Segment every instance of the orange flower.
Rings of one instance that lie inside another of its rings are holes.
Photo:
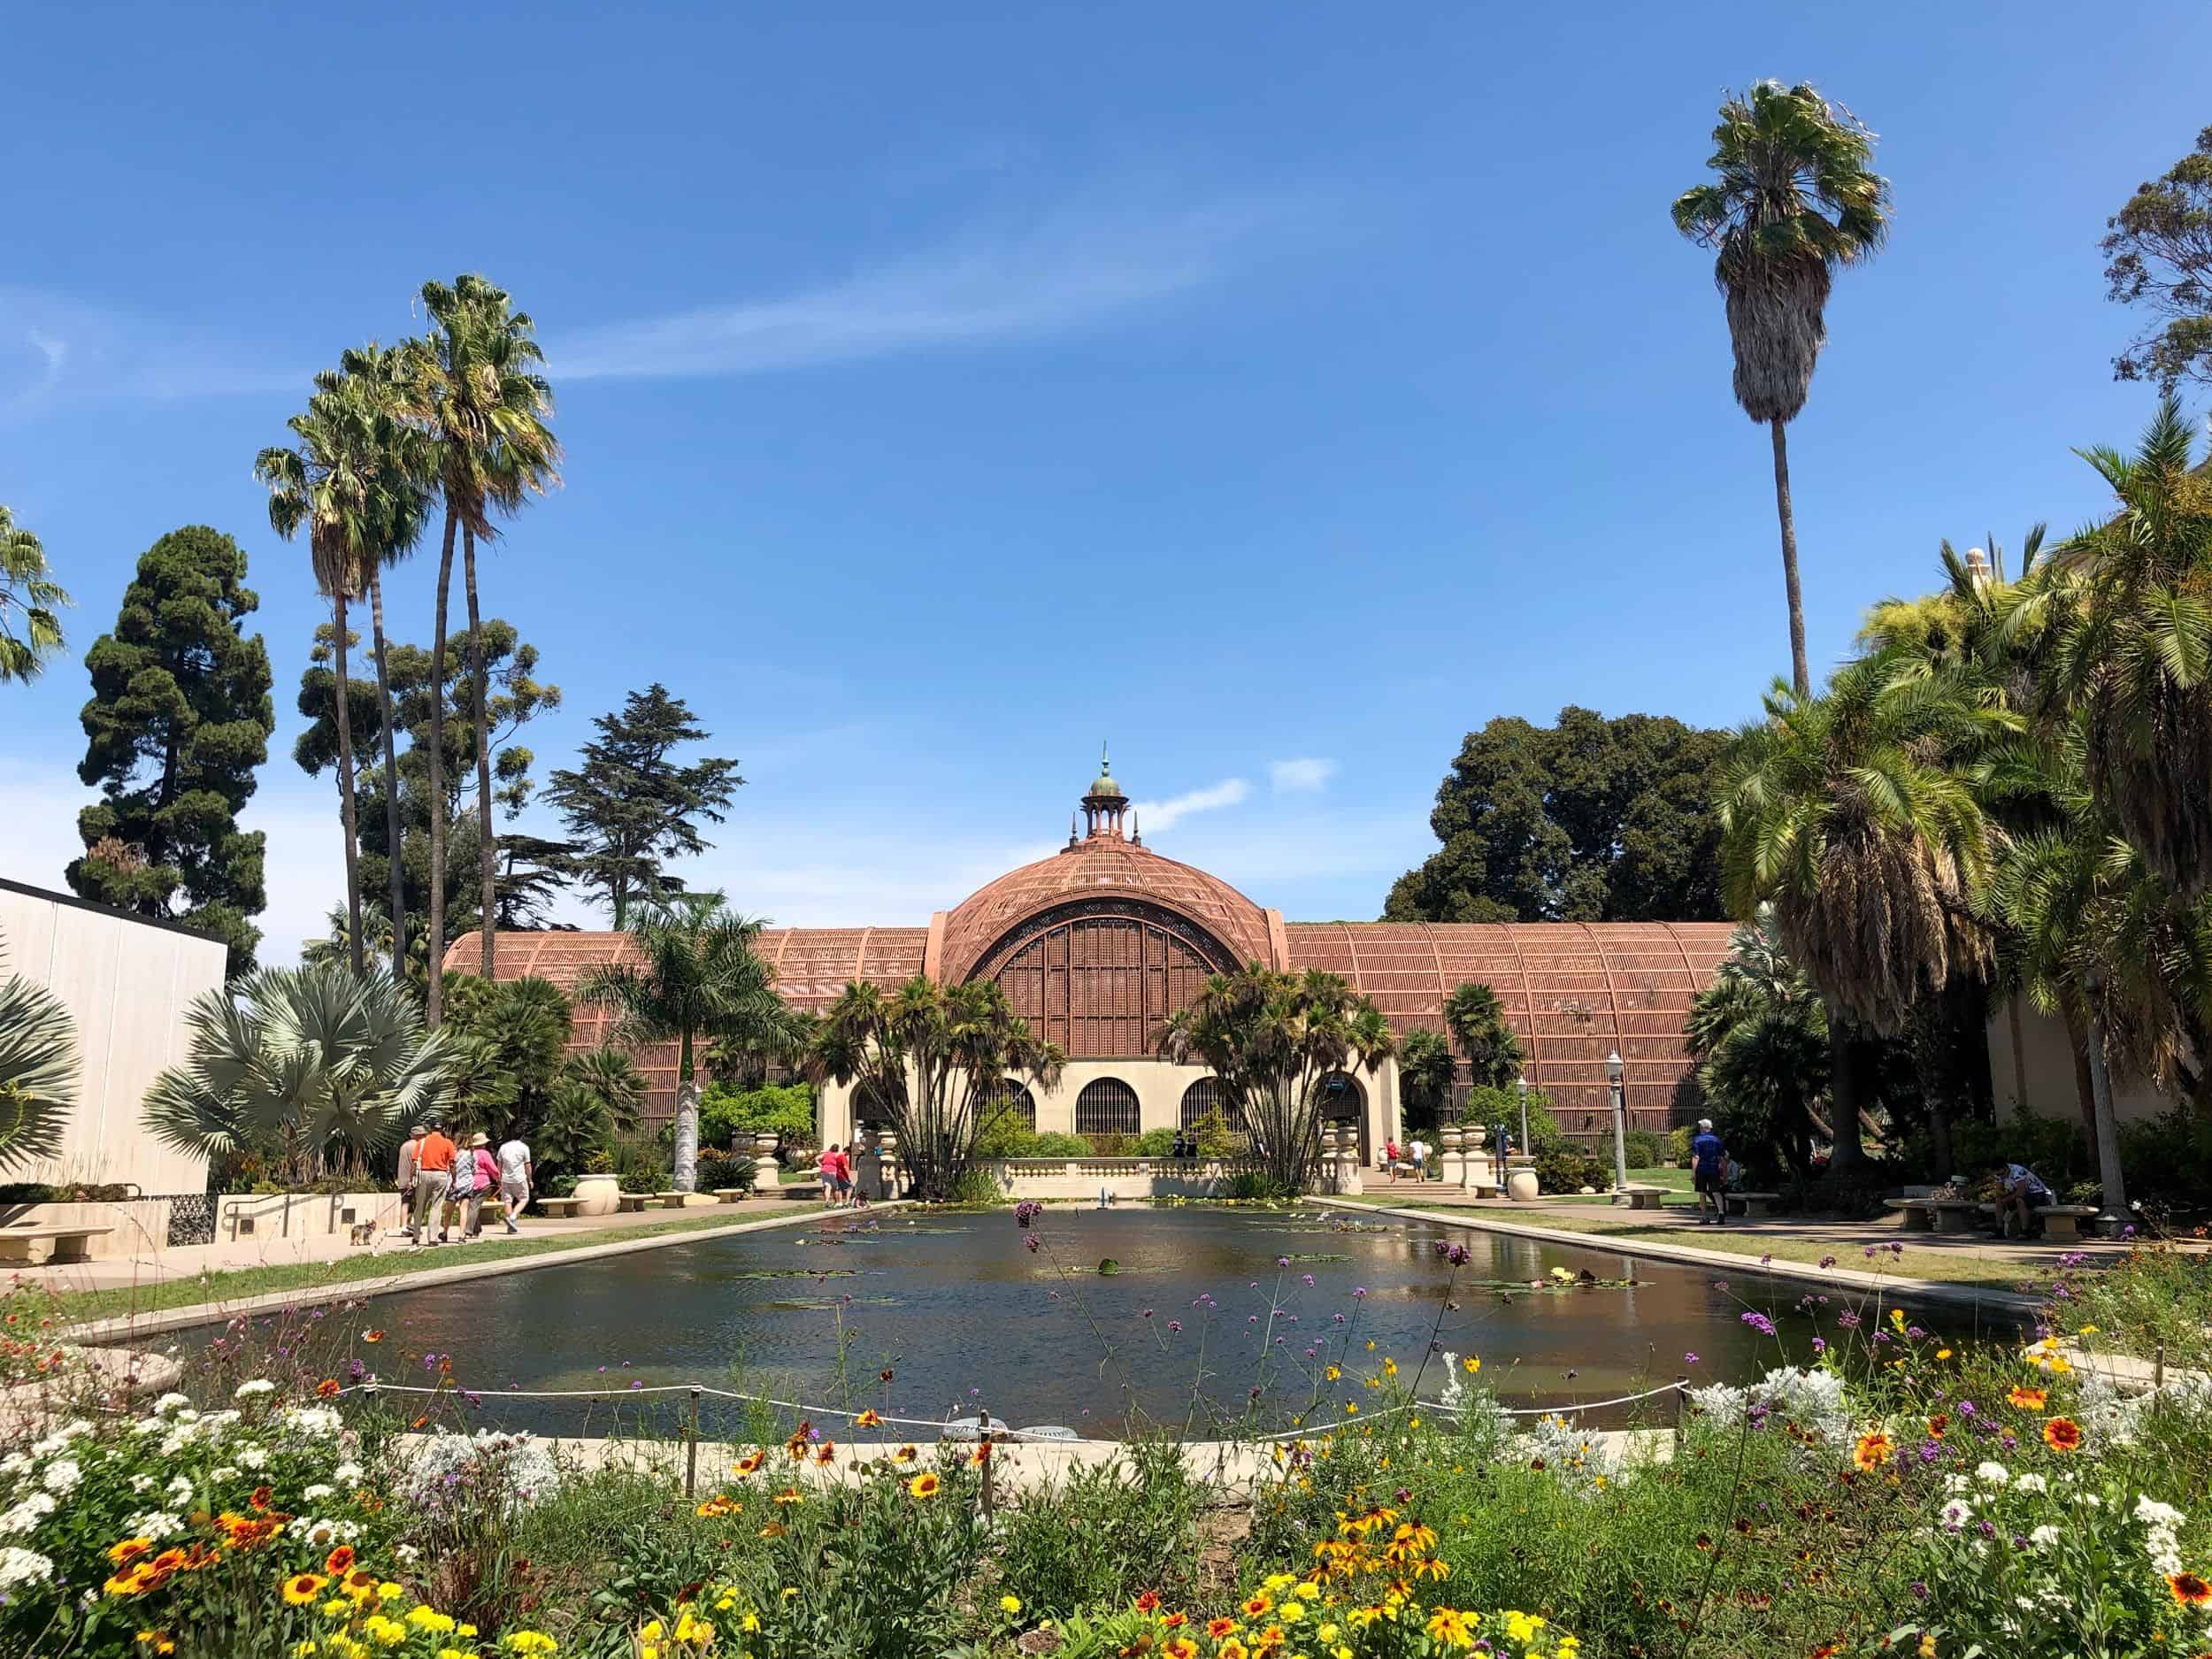
[[[1855,1466],[1863,1472],[1873,1472],[1883,1467],[1894,1453],[1894,1444],[1886,1432],[1876,1431],[1862,1436],[1856,1443],[1854,1454]]]
[[[1134,1604],[1136,1610],[1148,1614],[1156,1609],[1160,1603],[1160,1598],[1155,1591],[1148,1590],[1141,1594],[1136,1600]]]
[[[780,1505],[789,1505],[803,1502],[803,1495],[797,1487],[787,1487],[775,1494],[773,1501]]]
[[[731,1514],[738,1506],[726,1496],[718,1495],[696,1506],[695,1513],[702,1518],[715,1518]]]
[[[1947,1414],[1938,1413],[1929,1418],[1927,1432],[1931,1439],[1939,1440],[1943,1438],[1947,1427],[1949,1420]]]
[[[1217,1642],[1236,1630],[1238,1625],[1235,1620],[1224,1617],[1218,1617],[1208,1621],[1207,1632],[1210,1638]]]
[[[152,1540],[143,1537],[136,1537],[124,1540],[111,1547],[106,1553],[111,1562],[119,1567],[152,1550]]]
[[[380,1330],[364,1330],[360,1339],[366,1343],[378,1343],[384,1340],[384,1333]]]
[[[814,1461],[818,1465],[829,1465],[835,1462],[835,1443],[832,1441],[825,1441],[814,1453]]]
[[[311,1602],[328,1581],[325,1577],[310,1572],[300,1572],[288,1577],[282,1586],[283,1600],[288,1603],[297,1606]]]
[[[2212,1585],[2194,1573],[2183,1572],[2168,1576],[2168,1581],[2170,1591],[2177,1603],[2184,1606],[2200,1607],[2212,1604]]]
[[[881,1425],[882,1420],[879,1413],[872,1409],[865,1409],[854,1419],[854,1427],[858,1428],[874,1428]]]
[[[987,1440],[979,1443],[971,1455],[971,1465],[980,1469],[989,1463],[992,1454],[992,1443]]]
[[[352,1569],[355,1563],[356,1553],[351,1546],[339,1545],[328,1553],[325,1564],[325,1571],[333,1578],[342,1578]]]
[[[749,1476],[761,1469],[766,1455],[764,1451],[757,1450],[741,1458],[734,1466],[735,1472],[741,1476]]]
[[[918,1455],[917,1448],[912,1445],[906,1445],[899,1448],[894,1455],[895,1460],[902,1463],[910,1463],[916,1460]]]
[[[1256,1593],[1242,1603],[1242,1609],[1248,1618],[1258,1619],[1272,1610],[1273,1603],[1271,1597],[1263,1591]]]
[[[1196,1659],[1198,1650],[1195,1643],[1186,1638],[1177,1637],[1164,1643],[1159,1650],[1165,1659]]]
[[[2077,1424],[2063,1416],[2047,1419],[2042,1429],[2042,1438],[2051,1449],[2061,1452],[2071,1452],[2078,1449],[2082,1441],[2082,1432]]]
[[[270,1507],[273,1496],[273,1490],[268,1485],[262,1485],[254,1489],[249,1498],[250,1507],[258,1512],[266,1512]]]
[[[342,1391],[342,1385],[334,1379],[325,1379],[317,1384],[316,1392],[318,1398],[327,1399],[336,1397]]]
[[[1187,1622],[1187,1617],[1184,1612],[1178,1611],[1164,1616],[1162,1622],[1164,1627],[1171,1630],[1182,1628]]]
[[[2015,1386],[2008,1395],[2008,1402],[2016,1409],[2026,1410],[2039,1410],[2046,1405],[2047,1397],[2045,1390]]]

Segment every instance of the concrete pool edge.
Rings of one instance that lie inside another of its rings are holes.
[[[796,1213],[764,1217],[633,1239],[624,1239],[502,1259],[455,1259],[428,1267],[404,1269],[385,1277],[264,1293],[234,1301],[216,1299],[138,1314],[119,1315],[68,1327],[69,1340],[91,1345],[172,1332],[289,1308],[357,1300],[612,1257],[682,1244],[718,1240],[742,1233],[819,1223],[824,1212],[810,1207]],[[901,1200],[869,1206],[871,1215],[905,1208],[910,1201]]]
[[[1873,1273],[1840,1266],[1824,1269],[1815,1264],[1777,1258],[1763,1263],[1758,1258],[1652,1240],[1624,1240],[1616,1235],[1575,1232],[1433,1208],[1400,1208],[1316,1195],[1306,1202],[1347,1214],[1380,1215],[1577,1248],[1723,1271],[1793,1279],[1828,1288],[1886,1294],[1911,1302],[1936,1302],[1963,1307],[1994,1306],[2011,1313],[2032,1315],[2039,1305],[2034,1298],[2016,1292]]]

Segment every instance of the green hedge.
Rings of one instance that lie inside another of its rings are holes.
[[[718,1084],[710,1087],[703,1096],[700,1115],[700,1142],[703,1147],[729,1148],[737,1135],[772,1133],[780,1136],[787,1147],[811,1149],[816,1146],[816,1103],[813,1087],[803,1083],[741,1089]]]

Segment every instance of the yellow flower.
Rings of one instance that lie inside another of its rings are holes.
[[[328,1582],[327,1578],[313,1573],[303,1572],[288,1577],[282,1586],[282,1598],[288,1604],[298,1606],[311,1602]]]
[[[1020,1599],[1010,1594],[1002,1597],[999,1604],[1002,1611],[1010,1616],[1018,1615],[1022,1611],[1023,1604]]]
[[[1386,1378],[1394,1379],[1398,1373],[1398,1368],[1394,1358],[1386,1357],[1382,1363],[1382,1371]]]
[[[1939,1361],[1949,1360],[1953,1356],[1953,1351],[1947,1348],[1941,1348],[1936,1352],[1935,1358]]]
[[[716,1627],[710,1623],[687,1613],[680,1616],[675,1629],[675,1640],[680,1643],[688,1643],[703,1647],[711,1645],[717,1634]]]
[[[927,1499],[934,1496],[940,1489],[941,1483],[939,1477],[933,1472],[925,1472],[913,1478],[908,1484],[908,1490],[912,1496],[918,1499]]]
[[[1358,1409],[1356,1402],[1346,1402],[1345,1409],[1347,1415],[1356,1415]]]
[[[665,1632],[663,1622],[656,1617],[641,1626],[638,1633],[641,1639],[649,1641],[656,1641],[661,1639]]]
[[[1468,1356],[1462,1363],[1463,1371],[1471,1375],[1479,1372],[1482,1363],[1479,1356]]]
[[[405,1617],[407,1623],[432,1633],[442,1634],[454,1631],[456,1621],[449,1616],[437,1611],[426,1604],[421,1604],[411,1609]]]
[[[1341,1376],[1341,1370],[1340,1366],[1333,1363],[1326,1367],[1325,1375],[1327,1380],[1333,1382],[1340,1379]]]
[[[504,1644],[511,1652],[532,1655],[554,1654],[558,1650],[555,1640],[541,1632],[525,1630],[511,1632],[503,1639]]]
[[[1426,1632],[1431,1638],[1444,1646],[1462,1648],[1471,1647],[1475,1639],[1472,1629],[1467,1618],[1455,1609],[1440,1608],[1434,1611],[1426,1624]]]
[[[1286,1624],[1298,1622],[1305,1617],[1305,1609],[1302,1603],[1294,1600],[1287,1600],[1279,1606],[1279,1617]]]
[[[1931,1632],[1924,1632],[1919,1640],[1918,1648],[1919,1659],[1935,1659],[1938,1651],[1936,1637]]]

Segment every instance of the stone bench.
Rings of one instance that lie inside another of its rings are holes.
[[[1728,1214],[1744,1216],[1748,1218],[1763,1218],[1774,1215],[1782,1194],[1767,1192],[1724,1192],[1722,1196]]]
[[[657,1202],[657,1194],[619,1192],[618,1195],[618,1210],[625,1213],[641,1212],[651,1203]]]
[[[741,1202],[748,1196],[748,1189],[740,1187],[713,1189],[711,1195],[722,1204],[732,1204]]]
[[[112,1226],[0,1227],[0,1265],[31,1266],[30,1245],[35,1241],[49,1241],[48,1264],[83,1263],[88,1259],[89,1240],[113,1233]]]
[[[2081,1224],[2100,1213],[2096,1206],[2060,1204],[2036,1207],[2032,1213],[2044,1223],[2046,1238],[2055,1241],[2077,1241],[2082,1238]]]
[[[1963,1233],[1973,1230],[1983,1217],[1994,1215],[1994,1206],[1967,1199],[1911,1198],[1884,1200],[1886,1207],[1899,1212],[1901,1230],[1911,1232],[1934,1232],[1947,1233]]]
[[[580,1215],[584,1199],[572,1197],[540,1198],[535,1201],[538,1209],[548,1217],[563,1219],[572,1218]]]
[[[1613,1195],[1613,1204],[1636,1210],[1659,1210],[1664,1207],[1664,1200],[1671,1189],[1657,1185],[1639,1184],[1618,1188]]]

